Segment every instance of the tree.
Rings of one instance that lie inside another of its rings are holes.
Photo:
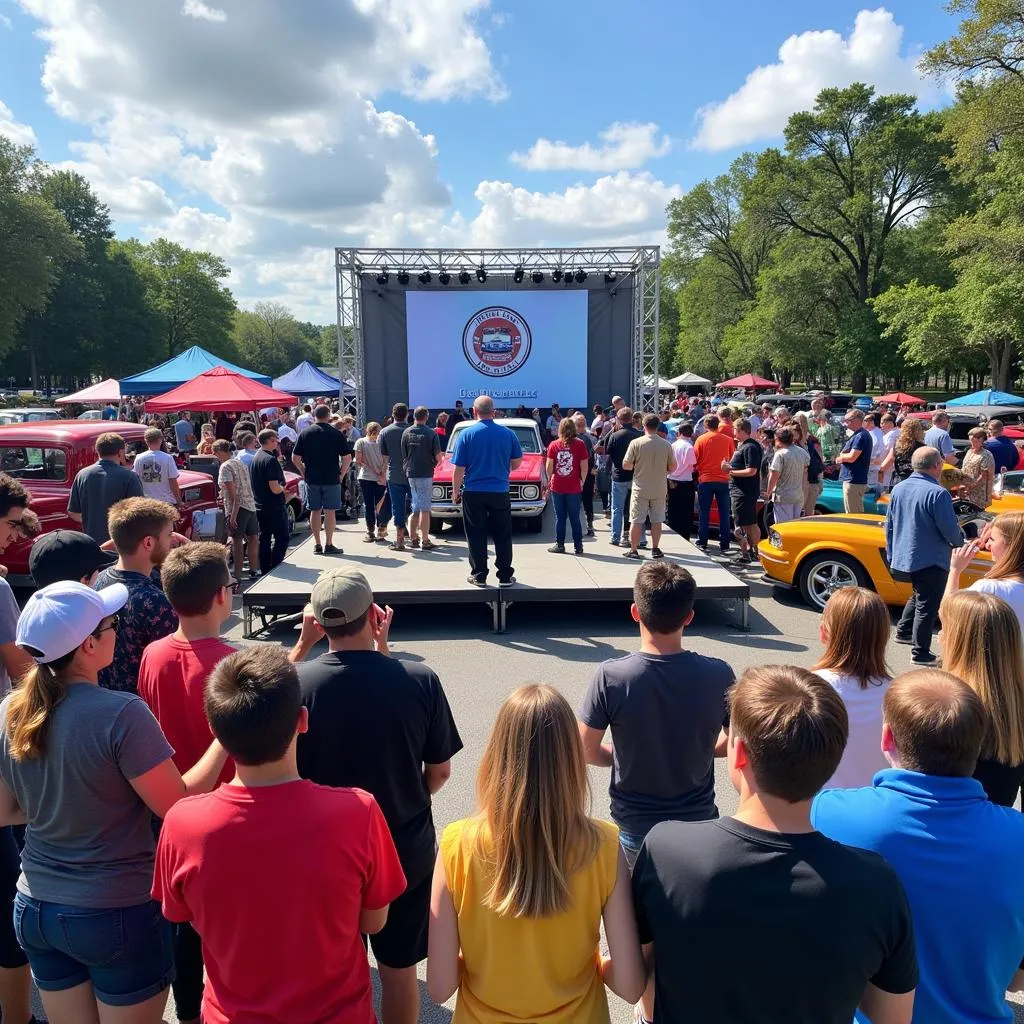
[[[257,302],[252,311],[239,311],[235,316],[233,332],[234,344],[244,365],[259,369],[272,376],[281,376],[303,360],[316,361],[318,354],[318,344],[307,337],[287,307],[278,302]]]
[[[861,309],[852,311],[855,321],[863,326],[872,315],[866,303],[883,289],[887,247],[891,235],[899,226],[943,201],[949,175],[943,162],[950,150],[943,138],[941,116],[916,112],[913,97],[902,95],[875,97],[873,89],[861,83],[842,89],[823,89],[812,111],[793,114],[786,127],[786,153],[770,148],[758,158],[756,175],[748,189],[748,207],[779,227],[822,243],[824,256],[839,268],[847,302]],[[865,372],[857,370],[852,386],[859,390],[865,387]]]
[[[707,255],[696,262],[686,280],[679,288],[676,301],[679,317],[678,335],[672,366],[674,372],[696,372],[715,380],[723,378],[728,367],[723,339],[726,329],[740,318],[747,305],[721,274],[719,264],[713,256]]]
[[[134,238],[118,244],[117,250],[127,255],[144,280],[148,302],[160,318],[167,359],[194,345],[199,345],[230,360],[236,356],[231,335],[236,305],[230,290],[220,282],[231,273],[222,259],[208,252],[189,250],[162,237],[147,245]]]
[[[15,344],[17,332],[27,314],[44,310],[64,263],[79,254],[80,246],[72,234],[64,217],[35,187],[43,166],[35,159],[32,147],[15,145],[10,139],[0,135],[0,353],[6,352]]]

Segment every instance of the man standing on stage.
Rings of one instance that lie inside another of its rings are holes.
[[[459,432],[452,455],[453,472],[453,500],[462,502],[465,529],[469,551],[470,568],[469,583],[484,587],[488,573],[487,556],[487,540],[489,533],[495,545],[495,563],[499,587],[512,586],[515,582],[512,563],[512,521],[509,491],[509,474],[520,466],[523,452],[513,431],[494,422],[494,402],[489,396],[480,396],[473,402],[477,422]]]

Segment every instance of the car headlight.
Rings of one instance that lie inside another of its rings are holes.
[[[773,528],[769,530],[769,535],[768,540],[771,547],[778,549],[783,549],[783,541],[781,535]]]
[[[437,485],[432,485],[431,496],[432,500],[440,501],[444,499],[444,487]]]
[[[522,487],[521,493],[524,500],[535,500],[539,498],[540,490],[538,486],[533,484],[527,484]]]

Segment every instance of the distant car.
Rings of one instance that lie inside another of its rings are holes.
[[[528,532],[539,533],[543,526],[543,514],[548,498],[548,484],[545,467],[546,448],[541,439],[537,423],[533,419],[508,418],[496,420],[514,432],[523,452],[523,460],[519,468],[511,473],[509,487],[513,518],[524,519]],[[462,520],[462,505],[454,503],[452,493],[453,466],[450,460],[460,431],[472,425],[472,420],[457,423],[449,438],[446,451],[435,471],[432,489],[431,532],[438,533],[444,522]]]
[[[37,407],[0,409],[0,426],[19,423],[44,421],[61,419],[59,413],[55,408]]]
[[[815,512],[821,515],[845,513],[842,482],[828,479],[823,482],[822,491],[815,502]],[[884,514],[884,507],[880,509],[877,504],[878,493],[877,489],[870,489],[864,493],[863,504],[863,511],[870,514]]]
[[[79,420],[102,420],[103,417],[102,410],[92,409],[94,410],[88,410],[80,414],[77,418]]]

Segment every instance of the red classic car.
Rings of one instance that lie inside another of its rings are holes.
[[[537,425],[532,419],[508,418],[497,421],[515,433],[523,453],[522,463],[510,476],[509,488],[513,517],[525,520],[529,532],[538,533],[542,530],[543,514],[548,498],[548,484],[545,468],[545,451]],[[435,470],[432,492],[431,532],[439,532],[444,522],[462,519],[462,506],[452,501],[452,481],[454,469],[450,458],[460,431],[471,425],[471,421],[463,421],[456,425],[448,441],[447,449],[441,462]]]
[[[144,435],[147,428],[142,424],[102,421],[57,420],[19,423],[0,427],[0,470],[22,481],[31,494],[31,507],[39,519],[41,533],[61,528],[76,529],[80,527],[66,515],[69,493],[76,474],[96,460],[95,443],[99,435],[113,428],[126,439],[126,459],[130,462],[138,452],[145,448]],[[216,484],[208,473],[182,470],[178,478],[183,500],[183,520],[177,529],[186,533],[191,529],[192,513],[197,510],[215,508],[218,504]],[[26,539],[13,544],[4,552],[3,563],[8,569],[8,579],[14,586],[32,586],[27,563],[32,540]],[[296,476],[286,473],[289,508],[297,514],[301,509]]]

